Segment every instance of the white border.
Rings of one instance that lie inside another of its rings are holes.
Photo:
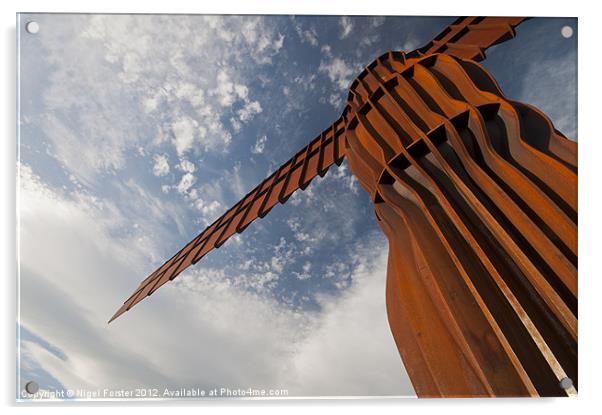
[[[203,3],[181,0],[132,2],[124,0],[82,1],[69,0],[37,1],[0,1],[3,39],[2,69],[3,93],[0,112],[5,129],[2,152],[3,163],[1,169],[3,190],[1,223],[2,235],[0,251],[4,268],[2,275],[3,314],[2,325],[2,375],[0,382],[4,405],[10,414],[18,408],[21,414],[37,409],[50,413],[62,413],[86,407],[86,411],[99,413],[107,410],[130,413],[138,410],[151,413],[165,412],[166,407],[195,411],[239,409],[253,413],[268,411],[293,412],[342,409],[346,412],[364,412],[375,409],[390,412],[452,413],[505,414],[515,411],[529,410],[551,414],[594,412],[598,400],[601,371],[600,358],[599,310],[602,277],[598,263],[602,232],[600,216],[602,212],[600,189],[602,151],[602,134],[597,125],[602,117],[600,103],[600,77],[595,74],[600,71],[599,43],[602,18],[591,2],[562,1],[530,2],[523,0],[482,1],[450,0],[409,1],[298,0],[294,3],[277,0],[250,1],[238,0],[223,0]],[[579,150],[580,286],[580,341],[579,352],[580,384],[579,397],[575,399],[551,399],[529,400],[524,399],[384,400],[301,400],[187,401],[149,402],[49,403],[43,409],[39,405],[15,404],[15,376],[16,244],[15,214],[16,100],[16,47],[15,14],[19,12],[153,13],[296,14],[415,15],[498,15],[577,16],[579,43]]]

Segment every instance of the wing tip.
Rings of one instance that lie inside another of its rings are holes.
[[[108,321],[107,324],[109,324],[127,311],[129,311],[128,310],[125,304],[123,305],[122,305]]]

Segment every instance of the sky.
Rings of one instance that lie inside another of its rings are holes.
[[[18,394],[31,379],[45,392],[73,390],[76,398],[97,391],[156,389],[162,399],[166,389],[284,389],[289,396],[415,396],[390,332],[385,309],[387,242],[376,222],[370,202],[344,162],[274,209],[110,325],[106,322],[140,282],[336,119],[343,110],[349,84],[365,65],[389,49],[410,51],[428,42],[455,17],[238,16],[21,14],[18,25],[19,51],[18,235],[19,248]],[[518,27],[518,38],[490,49],[484,62],[510,99],[531,103],[548,114],[556,128],[572,139],[577,139],[577,19],[535,18]],[[24,30],[26,21],[38,21],[40,32],[31,35]],[[560,33],[566,25],[574,30],[568,39]]]

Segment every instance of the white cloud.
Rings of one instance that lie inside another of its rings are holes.
[[[59,161],[67,171],[86,184],[93,184],[100,175],[121,170],[133,150],[142,147],[152,152],[163,152],[169,136],[178,156],[190,152],[227,151],[231,140],[230,126],[222,122],[231,116],[231,106],[240,104],[240,117],[247,122],[261,111],[261,105],[245,85],[252,78],[250,68],[268,63],[282,49],[285,38],[270,21],[258,16],[236,16],[228,18],[216,16],[55,15],[41,22],[47,30],[35,52],[44,57],[50,69],[45,75],[43,88],[36,86],[35,91],[43,91],[42,116],[36,119],[36,127],[42,130],[49,145],[49,153]],[[239,132],[241,125],[232,124],[233,132]]]
[[[241,167],[240,163],[236,163],[231,169],[223,171],[221,175],[217,180],[207,181],[194,188],[188,187],[186,191],[187,196],[191,201],[190,206],[203,213],[203,215],[200,219],[200,223],[207,224],[211,222],[216,218],[218,213],[224,213],[226,205],[230,205],[232,199],[237,200],[246,194],[250,189],[241,171]],[[198,212],[193,212],[193,217],[198,217]],[[189,184],[188,180],[183,184],[183,188]],[[196,177],[192,182],[196,184]]]
[[[217,79],[217,87],[211,92],[216,95],[220,104],[225,107],[231,107],[237,98],[243,98],[243,94],[246,98],[247,89],[244,85],[234,84],[225,69],[218,72]]]
[[[222,204],[215,200],[208,202],[199,197],[195,200],[194,204],[197,209],[202,213],[206,224],[210,223],[216,218],[219,213],[223,213],[222,210],[224,210]]]
[[[217,86],[212,92],[212,94],[216,95],[220,104],[225,107],[232,107],[234,103],[240,101],[243,103],[243,107],[237,112],[239,119],[242,123],[249,121],[257,114],[262,113],[262,107],[258,101],[254,101],[249,98],[248,88],[242,84],[234,82],[229,74],[225,70],[221,70],[217,76]],[[240,129],[240,124],[233,124],[235,130]]]
[[[195,129],[198,125],[198,123],[189,117],[184,116],[174,121],[171,126],[174,136],[174,142],[177,154],[181,156],[191,149],[195,138]]]
[[[306,91],[315,89],[316,85],[316,82],[314,82],[316,79],[316,74],[308,74],[306,75],[300,75],[296,76],[293,80],[294,83],[298,85]]]
[[[251,152],[255,154],[262,154],[265,148],[267,137],[268,136],[264,135],[260,137],[259,137],[254,145],[251,149]]]
[[[304,43],[308,43],[315,47],[319,44],[317,32],[316,32],[315,28],[311,27],[308,29],[304,29],[299,23],[295,23],[294,26],[296,32],[300,40]]]
[[[272,57],[279,52],[283,45],[284,39],[284,35],[275,31],[268,31],[262,23],[262,19],[258,17],[247,17],[242,25],[239,29],[247,45],[251,50],[250,54],[254,61],[260,64],[267,64],[272,63]]]
[[[231,125],[234,131],[234,132],[239,133],[242,128],[242,123],[237,120],[236,118],[232,117],[231,116],[230,121]]]
[[[303,264],[302,268],[302,272],[300,273],[296,272],[294,273],[297,279],[302,280],[306,280],[311,278],[311,274],[310,273],[312,267],[311,262],[307,261]]]
[[[335,83],[340,90],[344,90],[348,88],[352,78],[355,73],[354,69],[342,59],[337,57],[336,57],[325,60],[322,60],[318,69],[319,72],[326,73],[331,82]]]
[[[307,233],[299,231],[294,234],[296,240],[302,242],[309,241],[312,239],[310,235]]]
[[[354,26],[352,21],[350,17],[346,16],[342,16],[339,20],[339,24],[341,28],[340,38],[343,39],[347,38],[351,33],[353,29]]]
[[[164,287],[155,295],[110,325],[105,322],[123,298],[149,269],[149,247],[136,244],[128,237],[116,237],[110,228],[123,226],[119,212],[102,210],[103,203],[77,194],[66,194],[47,187],[26,166],[22,166],[20,202],[21,325],[61,351],[65,358],[59,361],[40,344],[24,343],[21,356],[25,367],[40,366],[65,387],[70,389],[169,387],[287,388],[292,396],[325,395],[379,395],[412,393],[388,327],[384,305],[384,282],[386,267],[386,249],[374,262],[367,253],[375,250],[357,251],[358,258],[365,258],[352,273],[349,287],[341,297],[320,297],[321,312],[299,312],[275,301],[269,294],[250,291],[244,285],[244,278],[233,278],[224,272],[196,267]],[[254,273],[250,283],[258,288],[270,286],[277,278],[276,273]],[[284,254],[287,248],[285,242],[277,251]]]
[[[411,32],[406,34],[406,38],[402,44],[402,45],[394,49],[399,50],[406,52],[410,52],[421,46],[421,40],[417,37]]]
[[[372,35],[367,35],[362,38],[359,44],[363,47],[368,47],[378,42],[380,38],[379,34],[377,33]]]
[[[144,109],[146,113],[150,113],[154,111],[158,108],[160,97],[159,93],[157,95],[150,97],[144,99],[143,102]]]
[[[290,243],[283,237],[281,237],[279,243],[274,246],[274,256],[272,259],[272,263],[273,265],[276,261],[279,265],[279,267],[287,266],[295,262],[294,253],[294,246]]]
[[[346,163],[344,163],[328,175],[323,178],[320,178],[320,183],[325,180],[333,180],[342,182],[344,187],[352,192],[352,193],[357,194],[359,193],[359,184],[355,176],[350,172]]]
[[[340,92],[338,93],[334,93],[330,94],[328,98],[328,102],[336,109],[341,109],[343,102],[343,98]]]
[[[301,224],[297,218],[294,217],[287,220],[287,224],[292,231],[295,232],[299,230],[301,226]]]
[[[254,115],[258,114],[262,112],[262,108],[259,102],[255,101],[250,101],[245,103],[244,107],[238,111],[240,121],[244,122],[248,121],[254,117]]]
[[[370,18],[371,24],[374,27],[378,27],[385,23],[386,17],[384,16],[374,16]]]
[[[193,163],[186,159],[181,159],[178,168],[183,171],[188,173],[192,173],[196,171],[196,167]]]
[[[185,173],[181,178],[181,179],[176,188],[179,193],[186,194],[194,183],[196,182],[196,177],[191,173]]]
[[[276,53],[277,52],[283,47],[285,36],[279,33],[278,38],[278,39],[273,42],[272,47]]]
[[[385,314],[384,301],[374,301],[374,297],[383,296],[384,276],[386,272],[386,260],[384,251],[374,265],[363,262],[352,272],[351,285],[340,298],[335,299],[327,296],[321,297],[320,303],[324,311],[300,346],[300,352],[295,357],[291,371],[291,376],[304,386],[306,393],[312,395],[329,395],[342,396],[350,394],[363,396],[397,394],[413,395],[412,388],[405,374],[395,373],[401,367],[401,360],[395,350],[390,348],[392,339],[387,324],[377,316]],[[393,382],[389,387],[382,386],[388,382]],[[367,378],[371,379],[370,384],[365,383]],[[360,256],[368,252],[358,252]],[[369,353],[371,358],[365,359]],[[383,337],[385,330],[388,334]]]
[[[204,92],[201,87],[190,82],[181,82],[175,86],[174,91],[174,95],[179,99],[188,101],[193,107],[197,108],[201,107],[205,102],[204,97]]]
[[[170,168],[167,155],[163,154],[158,154],[153,157],[154,162],[153,169],[153,174],[158,177],[168,175]]]

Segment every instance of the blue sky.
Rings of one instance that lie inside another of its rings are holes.
[[[285,388],[292,395],[414,395],[389,332],[384,305],[387,244],[375,221],[371,204],[344,163],[251,226],[111,325],[105,323],[142,279],[336,119],[343,109],[349,83],[363,67],[388,49],[411,50],[427,42],[455,18],[447,17],[233,16],[21,15],[19,32],[20,81],[19,204],[20,226],[20,383],[36,378],[44,390],[155,387]],[[546,19],[529,20],[518,28],[518,38],[490,49],[485,64],[510,98],[534,104],[546,112],[561,132],[576,140],[576,95],[577,19]],[[26,21],[38,20],[41,32],[31,36],[22,29]],[[575,31],[571,39],[561,36],[561,27],[568,25]]]

